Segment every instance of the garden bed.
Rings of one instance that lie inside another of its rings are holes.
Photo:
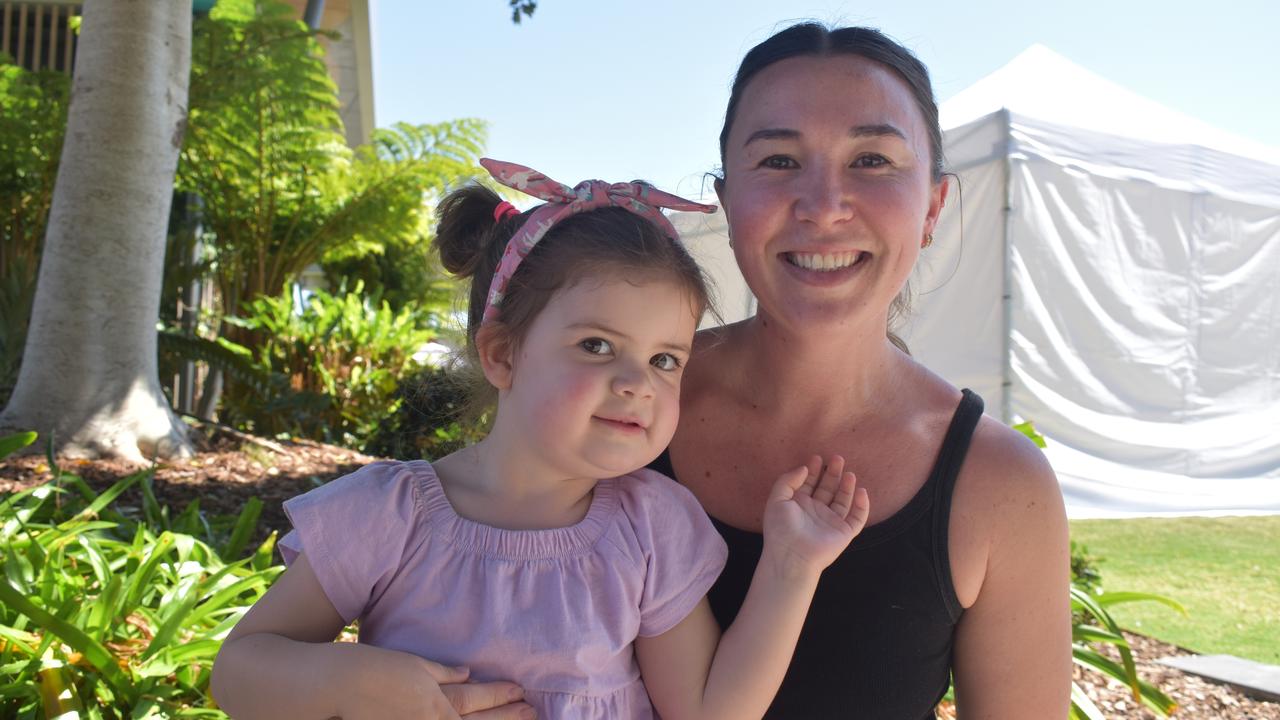
[[[285,500],[376,459],[348,449],[303,440],[274,442],[250,437],[212,425],[196,425],[191,434],[198,453],[190,459],[167,461],[156,468],[154,491],[157,499],[176,513],[197,497],[205,514],[237,514],[250,497],[257,497],[265,503],[255,543],[275,529],[283,532],[289,528],[280,504]],[[1155,663],[1161,657],[1193,654],[1184,649],[1139,635],[1128,635],[1141,676],[1169,694],[1180,706],[1174,718],[1217,720],[1280,720],[1280,704],[1254,699],[1229,686],[1216,683]],[[1153,714],[1136,705],[1126,687],[1077,667],[1074,678],[1110,720],[1156,718]],[[43,456],[30,455],[0,460],[0,494],[11,493],[43,482],[50,477],[47,460]],[[66,460],[59,463],[82,478],[97,491],[138,469],[118,460]],[[141,494],[134,488],[122,495],[121,505],[142,504]]]

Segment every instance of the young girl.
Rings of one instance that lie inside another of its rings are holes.
[[[724,565],[725,547],[691,493],[666,477],[643,468],[667,446],[677,424],[679,379],[708,296],[700,273],[659,208],[710,210],[639,183],[613,184],[590,180],[570,189],[520,165],[483,161],[497,181],[548,201],[524,214],[478,185],[454,192],[441,205],[437,244],[447,270],[472,279],[468,353],[498,397],[493,426],[484,441],[435,462],[378,462],[285,503],[295,529],[280,542],[290,568],[228,636],[214,669],[213,689],[219,704],[236,718],[275,717],[324,718],[458,717],[440,692],[441,670],[424,659],[468,668],[471,680],[514,680],[539,718],[746,718],[763,716],[782,679],[820,573],[864,526],[870,504],[839,457],[813,459],[778,479],[764,510],[765,546],[748,598],[722,638],[704,596]],[[343,625],[360,620],[360,644],[331,643]]]

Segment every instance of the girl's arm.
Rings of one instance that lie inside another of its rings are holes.
[[[466,678],[466,670],[447,668],[413,655],[362,644],[332,642],[345,624],[324,593],[304,551],[237,625],[222,645],[212,673],[211,690],[220,707],[237,720],[260,718],[343,718],[347,720],[392,717],[439,718],[457,719],[460,712],[485,713],[468,716],[490,720],[515,720],[527,706],[522,703],[508,704],[520,698],[520,688],[510,683],[461,684]]]
[[[682,622],[660,636],[635,639],[636,653],[644,682],[658,714],[669,720],[722,718],[736,720],[761,717],[767,711],[786,672],[822,570],[832,562],[864,526],[870,509],[866,491],[856,491],[854,474],[843,472],[843,459],[836,455],[823,471],[821,459],[815,456],[806,467],[784,474],[775,485],[765,511],[765,546],[740,612],[722,637],[705,598]]]

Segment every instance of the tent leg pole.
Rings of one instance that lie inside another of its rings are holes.
[[[1002,320],[1003,329],[1002,338],[1003,347],[1002,354],[1000,420],[1008,425],[1013,421],[1011,396],[1012,392],[1012,345],[1013,315],[1012,298],[1013,282],[1012,251],[1013,247],[1010,235],[1011,219],[1013,209],[1011,203],[1012,165],[1010,154],[1012,141],[1010,114],[1007,109],[1003,112],[1005,148],[1003,154],[1003,186],[1002,229],[1003,251],[1002,255],[1003,269]]]

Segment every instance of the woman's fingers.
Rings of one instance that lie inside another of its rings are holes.
[[[524,720],[529,717],[537,717],[531,714],[525,715],[526,711],[532,711],[532,707],[524,703],[517,703],[505,706],[463,715],[463,720]]]
[[[839,455],[832,455],[825,468],[812,493],[814,501],[821,505],[830,505],[835,497],[844,474],[844,458]]]
[[[457,667],[449,666],[423,658],[417,658],[421,665],[436,683],[442,685],[449,683],[463,683],[469,678],[469,668],[461,666]]]
[[[462,716],[467,716],[484,711],[502,708],[507,711],[519,709],[507,707],[514,703],[519,703],[523,697],[523,691],[519,686],[509,682],[487,682],[480,683],[441,684],[440,689],[455,711]],[[506,717],[508,716],[494,713],[493,717]],[[518,717],[518,713],[508,715],[513,718]]]

